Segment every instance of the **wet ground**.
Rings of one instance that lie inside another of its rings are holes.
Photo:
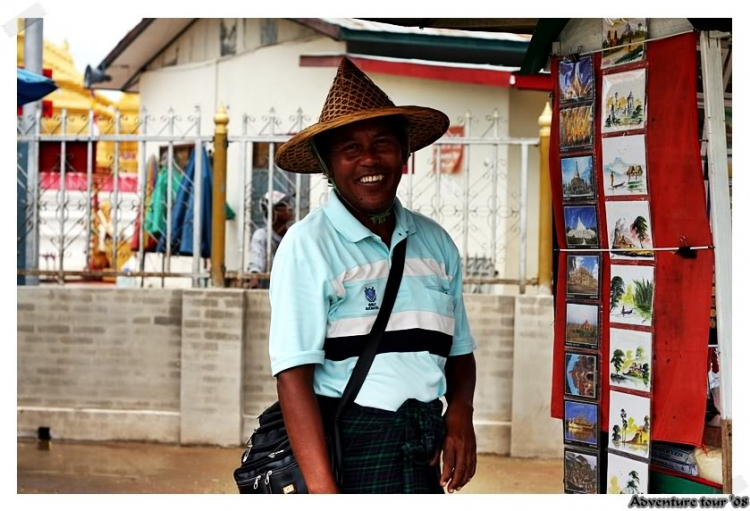
[[[92,443],[52,442],[49,450],[40,450],[37,441],[18,439],[17,444],[17,493],[237,493],[231,472],[239,465],[242,448],[184,447],[172,445],[136,443]],[[486,455],[479,455],[477,475],[460,493],[562,493],[562,460],[532,460]]]

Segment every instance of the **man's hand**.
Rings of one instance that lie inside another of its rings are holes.
[[[440,482],[441,486],[446,486],[449,493],[459,490],[472,479],[476,470],[476,440],[473,425],[473,410],[471,406],[456,402],[449,406],[444,416],[446,435],[442,446],[443,466]],[[429,465],[434,466],[438,463],[441,450],[438,450]]]
[[[444,417],[446,433],[442,448],[443,458],[443,468],[440,480],[441,487],[447,485],[449,494],[460,489],[474,476],[476,469],[476,440],[473,425],[473,398],[476,381],[476,363],[473,354],[449,357],[445,367],[447,388],[446,399],[448,407]],[[432,467],[438,463],[441,451],[439,449],[431,463]]]
[[[334,478],[327,450],[324,427],[318,402],[313,390],[315,365],[304,365],[288,369],[277,374],[277,389],[284,421],[292,448],[306,483],[309,493],[340,493]]]

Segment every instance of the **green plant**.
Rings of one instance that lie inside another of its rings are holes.
[[[610,311],[617,307],[618,302],[625,292],[624,283],[623,279],[619,276],[615,276],[611,281],[610,294]]]
[[[650,377],[650,368],[648,363],[643,364],[643,370],[642,379],[645,385],[649,385],[648,384]]]
[[[616,373],[620,373],[622,367],[624,354],[621,350],[618,349],[614,351],[613,356],[610,362],[614,364]]]
[[[653,282],[645,279],[641,280],[635,280],[634,283],[636,289],[633,298],[635,305],[644,316],[650,317],[652,308],[653,294],[654,289]]]
[[[631,227],[634,229],[641,244],[641,248],[643,248],[643,242],[648,236],[648,223],[643,216],[639,216],[635,218],[635,219]]]

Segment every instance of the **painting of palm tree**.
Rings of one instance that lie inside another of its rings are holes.
[[[609,453],[607,463],[607,494],[640,494],[647,493],[649,476],[647,463],[624,457],[614,453]]]
[[[640,482],[639,476],[637,471],[634,470],[628,473],[628,481],[626,487],[626,492],[634,494],[640,493],[638,490],[638,485]]]
[[[654,266],[637,266],[612,264],[611,268],[610,309],[610,322],[615,323],[621,323],[642,326],[651,326],[652,321],[654,298]]]
[[[621,426],[619,442],[612,435],[609,439],[609,449],[641,457],[648,458],[650,447],[650,398],[625,393],[612,390],[610,394],[610,406],[609,429],[614,431],[614,425]]]
[[[637,201],[610,201],[605,203],[607,229],[609,248],[613,249],[612,259],[653,259],[653,238],[650,217],[650,207],[648,201]]]

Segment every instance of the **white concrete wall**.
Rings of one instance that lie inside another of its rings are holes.
[[[138,440],[190,444],[242,445],[256,425],[255,416],[276,400],[275,379],[271,376],[267,345],[270,309],[266,290],[153,290],[77,287],[17,287],[18,388],[17,436],[34,437],[39,427],[50,427],[53,438],[83,440]],[[551,375],[552,299],[464,295],[469,321],[479,346],[476,354],[478,371],[475,401],[475,422],[479,452],[526,456],[558,456],[559,439],[548,409]]]
[[[538,147],[530,147],[528,154],[527,232],[526,267],[526,278],[532,278],[538,275],[539,233],[539,193],[540,159]],[[542,114],[544,106],[549,99],[549,94],[544,92],[516,90],[512,90],[510,104],[510,137],[538,138],[539,134],[538,118]],[[506,197],[510,204],[519,204],[520,195],[513,197],[514,192],[521,194],[521,149],[516,147],[509,151],[508,180]],[[520,236],[520,221],[515,221],[508,238],[509,243],[505,265],[505,275],[511,278],[519,278]],[[518,286],[507,286],[501,289],[503,293],[516,292]]]

